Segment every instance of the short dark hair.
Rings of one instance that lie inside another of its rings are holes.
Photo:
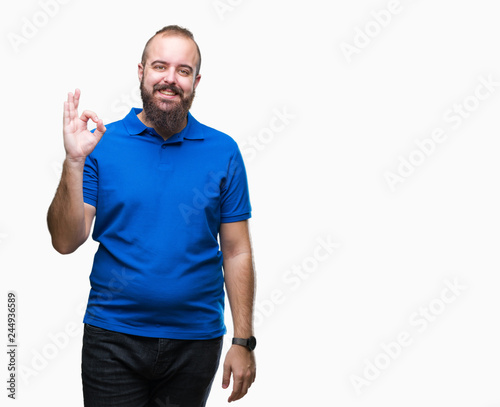
[[[198,55],[198,63],[197,63],[195,76],[199,74],[201,66],[201,53],[199,48],[197,44],[191,31],[185,28],[181,27],[177,25],[168,25],[157,31],[147,42],[142,53],[141,62],[144,67],[146,62],[147,56],[147,50],[150,43],[156,36],[161,35],[167,36],[170,35],[175,35],[190,39],[193,41],[196,46]]]

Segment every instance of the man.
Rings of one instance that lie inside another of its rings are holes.
[[[189,111],[200,77],[201,54],[190,31],[177,26],[167,26],[156,33],[146,44],[138,71],[144,110],[134,108],[123,120],[105,126],[94,112],[86,110],[78,118],[79,90],[69,94],[64,106],[63,132],[66,155],[61,180],[48,213],[48,225],[54,248],[64,254],[74,252],[88,237],[95,217],[93,237],[99,243],[90,277],[91,287],[85,319],[82,358],[82,376],[85,406],[175,406],[190,407],[205,406],[219,361],[225,327],[223,320],[225,285],[231,308],[235,339],[225,358],[222,388],[229,387],[232,374],[233,386],[228,402],[236,401],[244,396],[255,379],[254,339],[253,334],[254,271],[248,225],[251,211],[245,170],[239,148],[230,137],[196,121]],[[94,133],[86,130],[89,119],[97,124]]]

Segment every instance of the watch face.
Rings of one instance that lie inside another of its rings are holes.
[[[255,349],[256,345],[256,338],[253,336],[251,336],[248,340],[248,347],[252,352]]]

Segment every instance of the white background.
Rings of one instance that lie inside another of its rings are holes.
[[[145,41],[162,26],[176,23],[192,30],[203,54],[202,77],[192,111],[197,120],[232,135],[246,154],[253,209],[252,232],[258,276],[257,380],[239,406],[500,406],[499,295],[500,196],[498,192],[500,79],[498,2],[493,0],[401,0],[389,20],[386,1],[267,1],[263,0],[179,1],[123,1],[67,0],[48,15],[39,1],[7,2],[1,15],[2,39],[2,134],[0,140],[1,199],[0,242],[2,302],[2,388],[6,389],[7,363],[6,291],[15,290],[18,297],[18,367],[25,371],[18,379],[17,406],[77,406],[82,405],[80,367],[82,305],[86,303],[89,287],[88,276],[97,243],[90,240],[71,256],[58,255],[51,247],[45,216],[58,182],[64,154],[61,128],[63,100],[76,86],[82,90],[81,109],[93,109],[107,122],[120,119],[133,106],[139,106],[137,68]],[[230,390],[222,390],[220,368],[207,406],[224,406]],[[387,172],[395,173],[410,156],[417,163],[392,189],[386,178]],[[426,157],[416,145],[429,138],[439,128],[447,135]],[[277,132],[268,131],[277,111],[290,115]],[[459,125],[449,112],[465,102],[469,109]],[[319,238],[339,245],[331,253],[319,248]],[[490,90],[480,89],[482,101],[474,98],[482,79],[493,83]],[[406,335],[406,346],[394,345],[400,334]],[[352,375],[365,380],[356,391]],[[446,284],[458,284],[457,295],[446,289]],[[431,312],[426,323],[420,313],[430,307]],[[38,25],[36,33],[24,27],[30,22]],[[385,28],[375,21],[385,16]],[[7,403],[4,389],[1,404]]]

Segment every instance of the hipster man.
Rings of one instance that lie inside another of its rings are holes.
[[[225,290],[229,300],[234,328],[233,344],[225,357],[222,387],[228,389],[232,375],[233,387],[228,402],[242,398],[255,379],[256,367],[253,349],[256,344],[252,325],[255,290],[255,277],[248,222],[251,212],[246,173],[241,154],[234,140],[225,134],[200,123],[189,112],[200,78],[201,54],[191,32],[179,26],[167,26],[157,32],[146,44],[138,70],[143,108],[133,108],[125,118],[105,126],[93,111],[86,110],[78,116],[80,90],[70,93],[64,105],[63,137],[66,154],[60,183],[48,212],[47,220],[54,248],[62,254],[72,253],[87,240],[95,218],[92,236],[99,243],[90,276],[91,287],[85,318],[82,357],[82,378],[85,407],[107,406],[165,406],[192,407],[205,406],[220,359],[223,335],[226,331],[223,317]],[[89,119],[97,125],[95,131],[86,130]]]

